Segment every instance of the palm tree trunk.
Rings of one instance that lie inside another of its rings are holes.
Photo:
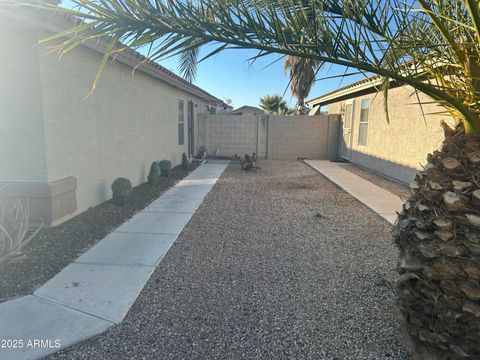
[[[395,228],[395,241],[400,251],[398,269],[400,274],[399,287],[400,306],[406,320],[408,331],[415,343],[426,349],[427,353],[449,358],[480,358],[480,344],[478,340],[480,332],[480,186],[480,136],[467,136],[461,122],[453,130],[444,124],[445,138],[441,150],[436,151],[428,156],[428,163],[423,171],[417,175],[411,186],[411,197],[405,204]]]
[[[296,114],[299,115],[305,115],[305,105],[304,98],[300,97],[297,99],[296,108]]]

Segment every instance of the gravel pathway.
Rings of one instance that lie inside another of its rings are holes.
[[[262,168],[249,173],[242,171],[238,163],[231,164],[180,235],[153,275],[123,323],[96,338],[55,355],[49,359],[214,359],[260,358],[272,359],[407,359],[408,355],[399,327],[399,317],[395,305],[395,295],[389,286],[375,286],[373,280],[376,274],[382,274],[389,282],[395,279],[396,250],[392,243],[390,225],[303,163],[292,161],[259,161]]]
[[[340,166],[345,169],[373,183],[398,196],[403,199],[408,199],[410,195],[410,191],[408,186],[377,174],[359,167],[353,164],[341,164]]]

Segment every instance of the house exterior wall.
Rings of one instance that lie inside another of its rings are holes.
[[[132,74],[132,69],[120,63],[115,63],[107,65],[93,94],[89,97],[85,98],[92,85],[103,55],[84,47],[80,47],[63,56],[60,62],[56,56],[46,55],[47,49],[40,47],[41,90],[43,107],[48,180],[53,181],[69,176],[77,178],[77,193],[78,213],[111,198],[110,185],[116,177],[127,177],[135,186],[145,182],[151,163],[163,159],[171,160],[173,166],[180,164],[182,152],[188,152],[188,102],[193,101],[197,106],[193,108],[196,113],[207,105],[204,101],[166,84],[139,71]],[[184,145],[178,145],[178,99],[184,99]]]
[[[0,13],[0,51],[2,55],[0,71],[0,181],[29,181],[38,182],[47,181],[48,176],[47,172],[42,105],[40,93],[40,67],[37,49],[32,46],[37,43],[37,36],[31,28],[25,27],[18,28]],[[10,191],[7,187],[4,191]]]
[[[376,93],[352,98],[354,102],[354,110],[349,161],[371,170],[403,182],[408,183],[412,181],[416,172],[426,163],[427,154],[438,148],[443,140],[443,130],[439,124],[443,120],[453,125],[453,119],[447,114],[432,114],[442,111],[442,108],[434,104],[423,104],[424,118],[422,114],[422,108],[418,105],[417,100],[412,88],[408,86],[402,86],[389,90],[388,98],[389,120],[388,123],[384,109],[384,98],[382,93]],[[367,146],[358,145],[360,110],[361,101],[366,98],[370,99],[370,105],[368,121]],[[345,101],[328,104],[328,114],[340,114]],[[432,101],[425,95],[419,94],[421,101]]]
[[[146,181],[151,162],[167,158],[174,166],[180,164],[182,152],[188,153],[188,101],[194,102],[194,119],[206,109],[207,101],[137,70],[132,76],[132,68],[119,62],[107,65],[93,94],[87,98],[103,56],[89,47],[81,46],[64,55],[59,62],[57,55],[50,53],[52,44],[38,46],[38,41],[52,34],[34,23],[28,25],[14,18],[8,27],[0,12],[0,49],[5,55],[0,62],[0,123],[0,187],[7,184],[10,193],[1,192],[0,197],[29,198],[31,213],[31,222],[35,224],[55,225],[100,203],[111,198],[111,184],[116,177],[126,177],[136,186]],[[178,99],[184,99],[184,145],[178,145]]]

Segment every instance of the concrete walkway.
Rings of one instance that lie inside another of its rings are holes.
[[[330,181],[299,161],[259,160],[259,168],[249,172],[242,171],[238,162],[228,167],[155,271],[121,325],[113,327],[100,336],[51,356],[47,360],[86,359],[114,360],[119,359],[177,360],[182,359],[267,359],[364,360],[371,359],[406,360],[408,356],[400,325],[401,317],[395,306],[396,295],[389,286],[376,286],[374,281],[379,273],[386,281],[394,282],[398,276],[396,269],[398,250],[392,242],[390,225]]]
[[[196,210],[228,165],[229,161],[210,161],[201,166],[154,201],[145,209],[115,230],[41,287],[31,295],[5,302],[0,304],[0,359],[37,359],[102,333],[110,327],[122,321],[156,267]]]
[[[397,218],[397,212],[401,212],[403,201],[397,196],[351,172],[342,168],[338,163],[320,160],[305,160],[306,165],[307,164],[333,182],[338,186],[350,194],[388,222],[393,225]]]

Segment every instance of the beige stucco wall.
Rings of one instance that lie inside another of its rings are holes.
[[[111,195],[110,185],[116,177],[128,177],[134,186],[145,182],[152,161],[164,159],[170,160],[174,166],[179,164],[182,152],[187,152],[188,142],[187,102],[192,99],[196,118],[198,112],[205,110],[205,102],[137,70],[132,76],[132,68],[117,62],[107,66],[92,96],[85,98],[91,87],[102,57],[96,52],[85,47],[78,48],[63,56],[60,62],[55,55],[46,55],[47,48],[40,46],[40,59],[41,89],[43,107],[48,180],[53,181],[69,176],[77,177],[77,192],[78,212],[109,199]],[[185,145],[178,146],[178,102],[180,98],[184,100],[185,126]]]
[[[452,118],[447,114],[432,114],[443,110],[434,104],[423,104],[423,110],[426,115],[424,119],[412,87],[404,86],[391,89],[388,94],[389,122],[387,121],[384,109],[384,98],[382,93],[354,97],[354,113],[352,131],[350,161],[380,173],[405,182],[411,182],[416,172],[426,161],[427,154],[438,148],[443,140],[443,129],[439,126],[442,119],[452,124]],[[370,110],[368,124],[367,146],[358,145],[360,110],[361,99],[370,98]],[[340,113],[343,101],[327,105],[329,114],[336,114]],[[421,101],[430,101],[427,96],[420,94]]]
[[[40,68],[37,51],[33,46],[37,41],[37,34],[28,27],[16,27],[12,20],[3,15],[0,10],[0,54],[2,54],[0,62],[0,181],[28,181],[39,182],[46,181],[48,177],[47,173],[42,106],[40,92]]]
[[[283,116],[246,114],[242,115],[210,114],[201,117],[199,121],[198,143],[206,146],[212,154],[215,149],[219,149],[221,155],[231,156],[235,154],[241,156],[255,152],[260,157],[266,157],[270,159],[296,159],[300,157],[306,157],[310,159],[330,159],[336,157],[336,152],[338,124],[338,116],[319,115],[315,116]]]
[[[212,155],[217,148],[222,156],[227,156],[251,154],[255,151],[260,158],[266,155],[265,143],[266,129],[266,119],[256,115],[250,114],[239,115],[219,114],[210,114],[199,117],[199,130],[197,134],[197,145],[205,145]]]
[[[0,182],[53,183],[73,176],[76,180],[76,195],[77,211],[61,219],[63,220],[111,198],[110,185],[116,177],[128,177],[134,186],[145,182],[152,161],[167,159],[175,165],[180,164],[182,152],[188,152],[188,101],[194,101],[194,119],[207,108],[204,100],[152,77],[138,70],[132,75],[132,68],[117,62],[106,67],[93,95],[85,98],[89,92],[103,56],[94,50],[82,46],[63,56],[61,60],[45,45],[38,45],[38,40],[48,37],[50,33],[33,23],[0,12],[0,51],[3,55],[0,63]],[[185,129],[185,145],[178,146],[178,99],[184,99]]]
[[[331,159],[332,156],[331,149],[332,142],[336,146],[338,123],[335,117],[330,117],[325,115],[305,116],[270,116],[268,128],[268,158],[273,160],[280,159],[285,159],[292,160],[301,157],[305,157],[309,159]]]

